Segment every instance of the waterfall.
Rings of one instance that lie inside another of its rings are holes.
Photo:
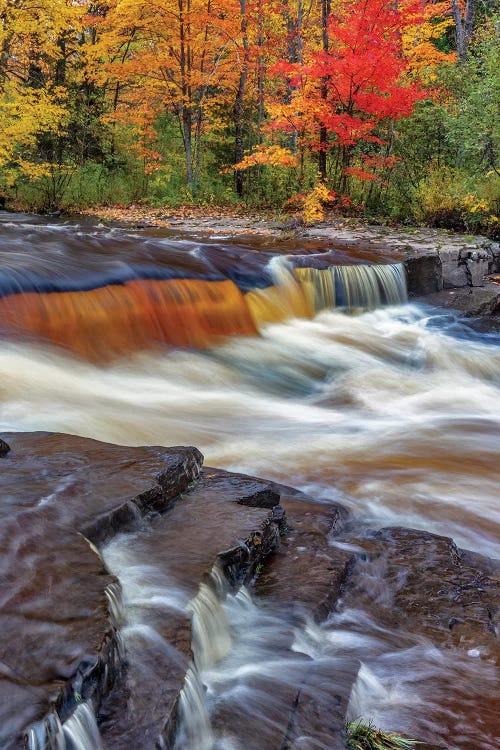
[[[91,283],[85,276],[65,279],[56,284],[50,275],[37,286],[33,286],[28,275],[19,288],[7,284],[0,288],[0,310],[1,332],[10,336],[28,337],[61,346],[90,360],[103,361],[139,350],[169,347],[209,348],[219,344],[229,337],[256,336],[264,324],[282,322],[294,318],[311,318],[321,310],[339,308],[348,310],[369,309],[407,301],[403,264],[333,266],[326,268],[294,267],[295,262],[304,263],[305,258],[276,255],[269,260],[263,271],[249,282],[240,279],[241,288],[230,278],[155,278],[152,272],[146,277],[128,278],[133,270],[124,271],[123,279],[96,278]],[[167,275],[171,269],[155,269]]]
[[[39,722],[31,727],[27,736],[27,750],[104,750],[92,705],[89,701],[78,705],[73,713],[65,723],[61,724],[59,717],[56,713],[51,713],[43,722]]]
[[[152,279],[127,281],[120,285],[108,285],[94,289],[77,291],[23,292],[0,297],[0,317],[2,331],[9,334],[28,336],[62,346],[90,359],[101,360],[136,350],[159,347],[163,345],[202,348],[214,345],[224,337],[231,336],[255,335],[257,332],[243,294],[232,281],[189,279],[156,280]]]
[[[64,724],[62,728],[65,741],[64,750],[104,750],[93,709],[90,703],[83,703],[78,706],[73,714]]]
[[[205,694],[204,671],[212,667],[229,654],[232,646],[232,640],[228,620],[222,605],[227,593],[227,582],[217,563],[211,571],[208,581],[200,584],[199,591],[186,607],[192,614],[192,642],[193,662],[187,672],[184,685],[179,698],[177,731],[174,750],[211,750],[214,740]]]
[[[192,666],[187,670],[183,689],[179,697],[178,712],[178,722],[174,750],[211,750],[215,739],[212,729],[205,694],[205,689],[198,670]]]
[[[273,284],[263,288],[251,290],[245,294],[245,299],[250,311],[253,320],[258,330],[262,324],[280,322],[296,317],[307,318],[314,317],[314,308],[306,296],[302,287],[298,280],[293,267],[289,259],[283,256],[275,256],[268,262],[268,270]]]
[[[357,265],[335,266],[326,269],[298,268],[295,272],[306,296],[311,299],[316,312],[326,309],[343,308],[348,310],[365,309],[371,310],[386,305],[402,304],[407,298],[406,284],[403,263],[379,265]]]
[[[231,637],[227,620],[222,604],[226,594],[226,584],[223,575],[218,567],[215,565],[210,575],[209,583],[201,583],[197,595],[187,604],[187,609],[192,612],[192,648],[195,668],[200,672],[209,668],[226,656],[231,648]]]

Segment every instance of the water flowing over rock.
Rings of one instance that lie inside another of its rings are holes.
[[[0,484],[8,503],[0,528],[1,571],[6,582],[2,602],[1,742],[4,748],[19,748],[25,735],[28,749],[91,750],[139,747],[210,750],[224,737],[248,750],[318,747],[342,750],[345,719],[368,674],[354,653],[331,650],[319,628],[329,619],[358,608],[384,628],[421,634],[427,641],[467,651],[487,660],[498,657],[495,617],[500,588],[495,566],[479,556],[460,552],[449,539],[409,529],[388,529],[355,536],[341,506],[323,505],[287,486],[201,466],[202,456],[195,448],[124,448],[63,434],[7,434],[11,450],[2,458]],[[257,663],[230,665],[249,649]],[[255,605],[242,588],[256,577]],[[233,617],[246,619],[251,632],[241,632]],[[247,638],[256,637],[255,646],[239,648]],[[276,666],[265,666],[272,653]]]
[[[207,616],[202,614],[211,597],[220,596],[249,579],[260,561],[278,544],[283,515],[273,508],[279,505],[280,494],[272,487],[255,479],[206,469],[198,480],[202,457],[195,448],[122,448],[71,436],[38,433],[8,435],[12,450],[3,460],[0,482],[4,495],[10,499],[0,526],[3,576],[9,583],[2,602],[3,694],[2,747],[19,747],[21,733],[26,732],[31,750],[44,749],[47,735],[81,734],[92,706],[97,709],[119,679],[122,659],[130,662],[121,696],[110,696],[107,719],[104,723],[104,743],[110,734],[113,748],[125,745],[135,738],[138,743],[175,734],[177,702],[188,674],[189,658],[193,647],[195,669],[202,669],[209,642],[200,642]],[[155,684],[135,683],[141,692],[134,694],[134,670],[145,667],[135,663],[133,649],[119,634],[122,606],[118,579],[107,571],[96,547],[124,532],[138,535],[134,550],[135,558],[168,570],[185,597],[192,591],[193,623],[202,622],[192,636],[189,608],[164,622],[160,619],[143,624],[173,652],[169,678],[162,669]],[[139,705],[132,703],[127,715],[118,712],[118,736],[112,706],[127,694],[144,702],[143,727]],[[157,704],[156,724],[150,700],[159,690],[164,696]],[[221,573],[219,589],[214,582],[214,564]],[[143,519],[152,514],[149,530],[142,531]],[[79,712],[69,727],[63,722]],[[193,533],[183,535],[185,524]]]
[[[0,333],[4,336],[47,342],[93,360],[105,361],[139,350],[173,347],[208,348],[234,336],[257,336],[264,325],[297,317],[310,318],[323,309],[336,307],[351,311],[406,301],[404,270],[401,263],[364,264],[365,255],[361,250],[355,264],[344,262],[341,266],[342,253],[299,254],[296,249],[290,256],[251,246],[236,247],[231,251],[209,242],[153,240],[140,244],[119,233],[96,232],[84,246],[75,236],[65,237],[64,264],[60,263],[60,237],[54,238],[54,227],[37,226],[42,252],[31,258],[27,268],[24,255],[11,237],[9,227],[0,221],[0,235],[6,239],[0,258]],[[332,286],[332,294],[323,293],[327,286]],[[118,250],[121,255],[118,263],[113,256]]]
[[[441,289],[447,276],[480,305],[496,304],[479,277],[499,261],[481,239],[436,246],[436,234],[415,256],[414,249],[367,240],[356,246],[294,240],[286,244],[184,237],[99,228],[76,231],[72,225],[43,226],[34,219],[29,228],[1,226],[0,318],[2,322],[0,427],[13,430],[46,428],[74,434],[6,432],[0,444],[0,565],[1,569],[0,746],[33,750],[344,750],[345,719],[359,719],[444,747],[492,750],[500,731],[493,703],[497,686],[498,520],[498,337],[493,326],[484,330],[451,312],[406,302],[406,280],[413,294],[420,281],[412,274],[427,253],[432,261],[429,279]],[[215,468],[204,467],[197,448],[163,448],[164,443],[199,445]],[[107,439],[104,444],[75,434]]]
[[[0,682],[2,714],[0,721],[2,748],[16,747],[23,731],[30,731],[32,737],[43,737],[43,728],[28,730],[30,723],[40,721],[44,724],[52,720],[44,718],[54,705],[62,723],[82,700],[99,701],[112,685],[120,659],[120,650],[111,602],[118,597],[118,582],[106,569],[94,544],[137,523],[144,514],[163,509],[198,476],[202,455],[195,449],[173,449],[171,453],[159,448],[125,449],[71,436],[35,433],[8,435],[11,452],[2,458],[0,484],[4,501],[1,507],[0,539],[2,578],[9,584],[2,589],[2,678]]]
[[[451,539],[420,531],[401,528],[390,528],[368,534],[366,538],[350,540],[359,548],[342,595],[342,607],[358,607],[375,612],[377,619],[381,622],[420,633],[439,645],[453,646],[475,652],[482,658],[500,663],[499,621],[500,597],[500,563],[493,567],[478,555],[472,556],[459,550]]]

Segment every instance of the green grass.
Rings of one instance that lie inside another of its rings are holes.
[[[385,733],[377,729],[370,724],[366,724],[360,721],[353,721],[348,724],[346,728],[347,746],[350,750],[412,750],[423,744],[416,740],[408,739],[392,733]]]

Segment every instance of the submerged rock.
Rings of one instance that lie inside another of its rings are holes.
[[[396,527],[369,533],[366,537],[351,540],[359,549],[343,588],[342,608],[346,609],[353,606],[367,610],[377,621],[408,632],[421,634],[437,645],[452,646],[476,652],[478,656],[500,663],[500,651],[498,614],[500,605],[500,567],[480,556],[459,550],[451,539],[422,531]],[[372,574],[373,570],[378,570],[377,585]]]
[[[451,289],[447,289],[422,297],[419,301],[436,306],[454,310],[467,317],[482,317],[496,315],[500,315],[500,286],[498,283],[486,282],[480,287],[468,287]]]

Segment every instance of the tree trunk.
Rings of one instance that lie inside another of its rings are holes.
[[[248,21],[247,17],[246,0],[240,0],[240,4],[241,24],[240,28],[242,36],[244,54],[233,111],[235,130],[235,162],[236,164],[242,161],[244,154],[244,123],[243,119],[244,99],[248,75],[249,61],[249,47],[247,31]],[[237,194],[239,198],[243,198],[243,171],[238,169],[235,172],[235,185]]]
[[[184,7],[184,0],[178,0],[179,16],[179,37],[180,41],[179,52],[179,56],[181,80],[182,103],[179,108],[179,116],[185,153],[186,167],[186,181],[189,192],[192,193],[194,184],[193,177],[192,129],[193,123],[191,89],[189,83],[189,77],[191,70],[190,47],[190,35],[189,22],[186,22],[186,11],[189,19],[190,4],[189,0],[187,0],[187,8]]]
[[[288,42],[287,47],[287,58],[290,63],[295,64],[301,64],[302,60],[303,42],[302,38],[303,16],[303,4],[302,0],[298,0],[297,5],[297,14],[295,17],[289,10],[287,2],[286,5],[285,18],[286,22]],[[295,130],[290,136],[289,141],[290,150],[295,154],[297,152],[298,134]],[[286,92],[285,99],[286,103],[291,103],[295,88],[288,79],[286,86]]]
[[[192,138],[192,118],[191,109],[188,107],[182,107],[181,121],[183,140],[185,152],[186,166],[186,180],[189,191],[192,192],[194,187],[193,170]]]
[[[258,0],[258,26],[257,43],[259,51],[258,56],[257,84],[258,96],[257,131],[257,140],[259,145],[263,143],[262,126],[264,119],[265,110],[264,105],[264,91],[265,71],[264,54],[263,13],[262,0]]]
[[[467,0],[464,19],[462,19],[458,0],[452,0],[452,9],[455,26],[455,34],[458,60],[462,63],[466,62],[467,58],[467,50],[473,33],[477,0]]]
[[[319,169],[321,181],[326,183],[327,179],[327,160],[328,138],[328,132],[326,126],[321,124],[319,135]],[[328,53],[329,48],[328,29],[328,21],[331,7],[330,0],[322,0],[321,9],[322,41],[323,52]],[[328,93],[327,82],[323,79],[321,86],[321,98],[326,102]]]

